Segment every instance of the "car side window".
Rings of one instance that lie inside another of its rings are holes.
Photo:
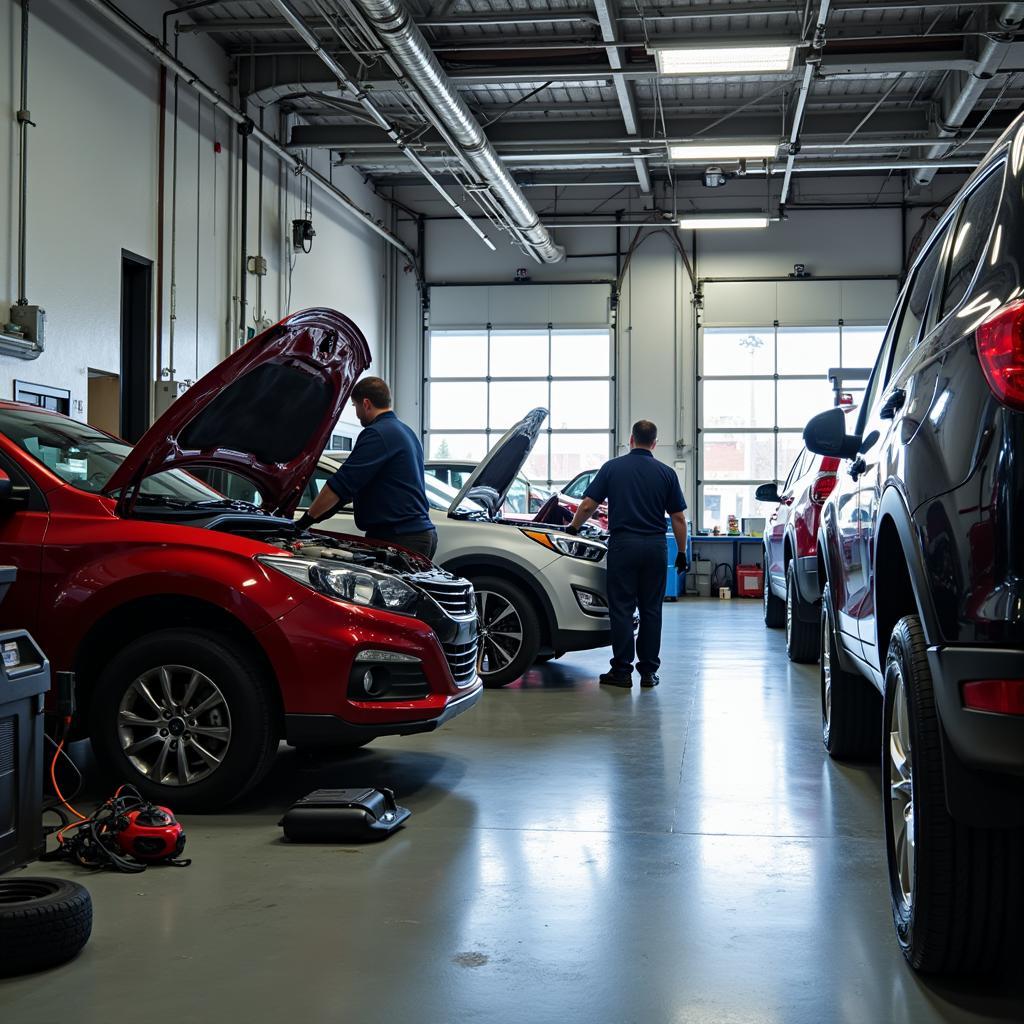
[[[887,380],[889,370],[900,366],[916,344],[922,324],[927,314],[929,299],[953,220],[951,218],[933,240],[925,257],[918,264],[913,274],[897,329],[893,357],[889,366],[884,368],[881,376]],[[878,393],[873,392],[872,401]]]
[[[318,468],[307,483],[303,491],[299,504],[299,508],[308,508],[324,488],[326,481],[332,475],[323,470]]]
[[[593,479],[594,473],[589,473],[582,475],[568,485],[564,493],[569,497],[581,500]]]
[[[938,319],[942,319],[958,305],[964,297],[984,252],[992,227],[1002,190],[1004,164],[1000,164],[966,199],[959,217],[953,242],[941,308]]]

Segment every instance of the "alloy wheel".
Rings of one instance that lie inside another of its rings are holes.
[[[487,676],[505,668],[518,656],[523,645],[524,632],[521,618],[512,603],[503,596],[492,591],[476,590],[476,599],[478,618],[478,637],[480,652],[480,675]]]
[[[220,767],[231,741],[231,716],[224,694],[208,676],[188,666],[164,665],[147,671],[134,680],[126,690],[119,705],[117,725],[120,748],[138,772],[152,782],[168,786],[191,785],[205,779]]]
[[[906,690],[902,674],[896,666],[896,687],[889,720],[889,781],[893,852],[900,892],[905,907],[908,911],[912,907],[915,867],[915,846],[914,805],[910,727]]]

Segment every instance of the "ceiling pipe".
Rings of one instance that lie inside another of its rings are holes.
[[[412,21],[408,11],[399,0],[353,0],[388,47],[406,76],[417,88],[488,187],[493,197],[538,257],[545,263],[556,263],[564,259],[565,249],[556,244],[548,231],[487,138],[482,128],[438,62],[424,36]],[[279,7],[287,0],[276,0]]]
[[[238,125],[252,125],[251,119],[203,81],[198,75],[171,55],[158,41],[107,0],[83,0],[92,8],[113,24],[141,48],[151,55],[170,72],[182,80]],[[252,127],[252,137],[261,142],[283,163],[297,174],[305,177],[362,223],[407,257],[418,277],[419,269],[415,254],[404,242],[377,222],[370,213],[360,208],[353,200],[324,177],[288,152],[276,139],[258,127]]]
[[[1013,40],[1004,36],[991,36],[987,41],[980,54],[974,69],[970,71],[960,92],[942,115],[938,133],[944,138],[953,139],[962,127],[990,81],[999,68]],[[1002,32],[1012,35],[1024,19],[1024,3],[1014,3],[1006,5],[997,17],[997,23]],[[927,153],[930,158],[937,159],[947,154],[955,144],[951,141],[937,144]],[[929,184],[935,174],[930,168],[923,168],[914,175],[914,184],[921,186]]]

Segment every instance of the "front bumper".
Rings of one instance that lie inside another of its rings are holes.
[[[1019,678],[1024,670],[1024,650],[960,647],[937,647],[927,649],[936,702],[944,732],[955,755],[967,767],[997,773],[1024,777],[1024,716],[1002,715],[964,708],[961,693],[962,682],[971,680],[997,678]]]
[[[414,719],[398,722],[371,724],[356,724],[332,715],[304,714],[285,714],[285,741],[292,746],[330,747],[384,735],[409,735],[433,731],[450,721],[476,704],[484,693],[480,687],[465,695],[449,702],[439,716],[429,719]]]
[[[577,597],[577,592],[586,591],[601,595],[607,603],[607,571],[604,562],[594,563],[564,556],[559,556],[543,567],[537,578],[544,586],[552,608],[553,618],[550,624],[551,646],[557,652],[587,650],[606,646],[610,641],[610,627],[608,614],[598,615],[584,612]]]

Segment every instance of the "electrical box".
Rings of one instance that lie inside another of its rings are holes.
[[[268,271],[268,263],[266,258],[262,256],[249,256],[247,259],[247,268],[249,273],[259,276],[265,276]]]
[[[12,305],[10,309],[10,321],[19,327],[27,340],[32,341],[40,349],[44,346],[46,313],[39,305]]]
[[[180,381],[157,381],[154,386],[154,400],[153,405],[154,419],[162,415],[170,406],[185,390],[185,384]]]

